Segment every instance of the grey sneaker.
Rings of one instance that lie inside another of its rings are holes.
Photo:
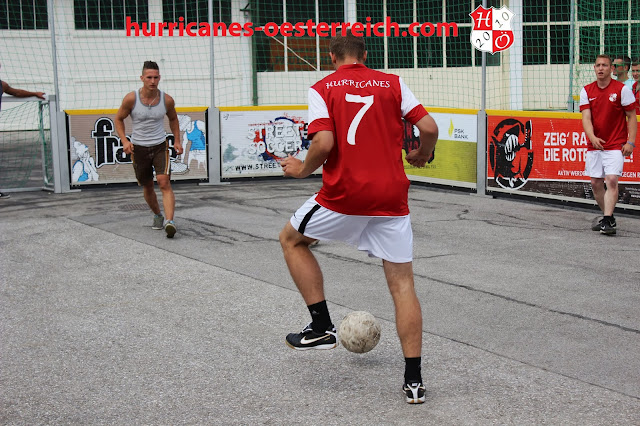
[[[157,230],[162,230],[164,225],[164,219],[163,215],[159,214],[155,215],[154,215],[152,227],[152,229]]]
[[[177,229],[173,220],[171,220],[166,223],[164,228],[167,235],[167,238],[173,238],[177,230]]]

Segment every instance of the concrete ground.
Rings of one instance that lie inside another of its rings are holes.
[[[178,234],[173,240],[150,228],[151,217],[137,186],[93,189],[65,195],[23,191],[0,201],[0,424],[239,424],[371,425],[386,424],[470,425],[500,424],[639,425],[640,417],[640,216],[618,215],[618,235],[611,238],[589,230],[595,211],[479,196],[414,186],[409,193],[414,231],[416,288],[423,307],[423,374],[428,390],[426,404],[406,405],[401,392],[403,359],[395,331],[393,307],[379,261],[343,244],[322,243],[312,249],[324,270],[329,307],[336,326],[350,310],[368,310],[380,320],[383,330],[379,346],[365,355],[352,354],[341,347],[331,351],[292,351],[283,343],[286,333],[300,330],[309,320],[308,312],[289,275],[278,244],[278,233],[293,211],[321,186],[319,179],[247,181],[217,186],[176,185]]]

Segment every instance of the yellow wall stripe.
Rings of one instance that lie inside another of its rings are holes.
[[[73,109],[71,110],[64,110],[65,113],[69,115],[108,115],[117,113],[118,109]],[[205,111],[210,107],[176,107],[176,111],[180,113],[197,112]]]
[[[550,111],[526,111],[504,110],[486,110],[487,115],[500,116],[523,117],[530,117],[553,118],[563,118],[574,119],[582,117],[581,113],[564,112],[556,111],[558,112]]]
[[[304,110],[308,109],[308,105],[265,105],[261,106],[244,106],[222,107],[218,107],[222,111],[250,111],[273,110]]]

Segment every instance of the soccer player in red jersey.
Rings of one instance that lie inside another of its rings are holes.
[[[614,235],[616,231],[616,223],[613,215],[618,196],[618,180],[623,171],[624,157],[631,155],[634,149],[637,129],[637,120],[635,108],[635,98],[631,90],[622,83],[611,78],[612,62],[608,55],[598,55],[594,67],[597,80],[581,89],[580,106],[583,128],[592,145],[588,147],[585,164],[585,174],[590,177],[594,197],[604,216],[592,229],[607,235]]]
[[[405,373],[403,390],[409,403],[425,402],[425,391],[421,374],[422,319],[420,303],[414,290],[412,233],[408,205],[408,190],[410,183],[405,173],[402,159],[403,117],[420,130],[420,146],[406,154],[405,158],[412,166],[423,167],[432,157],[438,136],[437,125],[399,76],[372,70],[364,65],[367,54],[363,38],[349,34],[331,39],[329,54],[336,71],[311,87],[309,91],[309,136],[312,142],[304,162],[291,156],[280,162],[285,176],[304,178],[323,165],[323,187],[295,212],[279,236],[287,266],[311,314],[312,322],[299,333],[290,333],[285,340],[293,349],[331,349],[337,346],[336,332],[329,314],[324,294],[322,271],[308,246],[318,240],[339,240],[353,244],[373,257],[381,258],[389,289],[395,305],[396,325],[405,359]]]

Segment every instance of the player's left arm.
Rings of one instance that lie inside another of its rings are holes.
[[[14,88],[4,81],[2,81],[3,91],[6,93],[15,97],[21,97],[21,98],[34,96],[44,100],[45,98],[45,92],[34,92],[21,89]]]
[[[282,168],[285,176],[299,178],[304,178],[308,176],[320,167],[327,159],[334,145],[334,136],[332,131],[322,130],[315,133],[308,151],[304,162],[290,155],[279,163]]]
[[[424,167],[427,162],[432,158],[437,141],[439,132],[435,120],[429,115],[425,115],[414,125],[420,130],[420,144],[419,148],[413,150],[406,154],[405,158],[408,163],[415,167]]]
[[[178,117],[175,108],[175,102],[172,97],[165,93],[166,114],[169,120],[170,129],[174,137],[174,142],[173,146],[176,151],[177,155],[181,155],[183,151],[182,145],[180,139],[180,129]]]
[[[623,146],[622,151],[624,156],[628,156],[631,155],[635,147],[635,143],[637,132],[637,117],[636,113],[635,108],[632,109],[625,112],[627,118],[628,138],[627,143]]]

